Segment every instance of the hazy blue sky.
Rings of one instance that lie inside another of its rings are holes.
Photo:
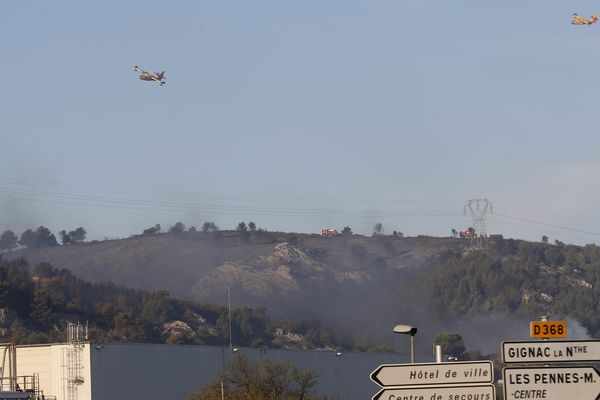
[[[156,223],[168,227],[178,220],[197,227],[207,220],[227,229],[250,219],[270,230],[317,232],[322,228],[351,226],[358,233],[369,233],[374,223],[382,222],[386,232],[441,235],[470,225],[461,208],[469,198],[486,197],[493,202],[495,215],[490,216],[488,232],[537,240],[545,233],[552,239],[578,243],[600,242],[599,130],[597,120],[600,97],[600,26],[576,27],[569,25],[573,11],[587,16],[600,11],[598,2],[542,0],[491,2],[477,0],[311,1],[69,1],[4,1],[0,13],[0,42],[3,80],[0,93],[0,229],[22,230],[43,224],[54,231],[85,226],[91,238],[128,236]],[[140,81],[132,70],[135,63],[152,71],[166,70],[167,86]]]

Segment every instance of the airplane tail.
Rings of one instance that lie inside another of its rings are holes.
[[[164,77],[165,71],[161,71],[161,72],[157,74],[158,78],[162,80]]]

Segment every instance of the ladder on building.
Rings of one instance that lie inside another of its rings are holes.
[[[79,324],[69,323],[67,329],[68,339],[66,347],[63,350],[63,395],[66,400],[78,400],[78,390],[80,385],[84,383],[84,375],[83,352],[88,337],[87,326],[83,326]]]

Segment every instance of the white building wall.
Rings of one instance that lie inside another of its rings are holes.
[[[58,400],[67,400],[66,381],[66,352],[69,345],[63,344],[51,344],[47,345],[23,346],[17,346],[17,374],[18,376],[39,374],[39,387],[45,396],[54,396]],[[84,383],[77,386],[77,400],[91,400],[90,344],[85,344],[82,349],[81,358],[83,369],[83,373]]]
[[[40,388],[45,388],[44,393],[51,395],[55,393],[52,376],[54,369],[52,363],[52,345],[41,345],[39,346],[29,346],[25,347],[21,346],[17,347],[17,376],[23,376],[39,374],[40,384]]]

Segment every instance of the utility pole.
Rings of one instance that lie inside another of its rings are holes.
[[[230,350],[233,349],[232,342],[232,331],[231,312],[231,294],[230,287],[228,287],[228,312],[229,328],[229,332]]]
[[[232,333],[231,310],[231,291],[229,286],[227,289],[227,297],[228,313],[229,335],[229,347],[230,351],[234,351],[232,344]],[[222,349],[222,369],[221,390],[221,400],[225,400],[225,350],[223,344]]]
[[[225,372],[225,353],[224,344],[222,347],[222,368],[221,387],[221,400],[225,400],[224,390]]]
[[[464,214],[466,217],[468,210],[473,222],[473,227],[475,230],[477,247],[482,248],[484,245],[487,234],[485,220],[487,213],[493,213],[493,207],[491,202],[486,198],[482,199],[472,199],[467,202],[464,207]]]

